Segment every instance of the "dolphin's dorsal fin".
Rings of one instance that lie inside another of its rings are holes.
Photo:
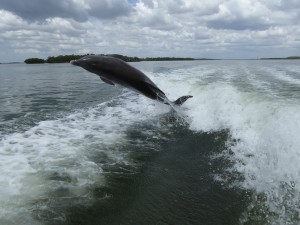
[[[100,77],[101,80],[106,83],[111,85],[115,85],[113,82],[107,79]]]
[[[125,61],[125,57],[123,55],[115,54],[108,54],[110,55],[106,55],[108,56],[120,59],[124,61]]]

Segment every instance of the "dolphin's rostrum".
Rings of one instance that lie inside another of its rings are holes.
[[[133,67],[118,57],[111,55],[106,56],[100,55],[89,55],[77,60],[72,60],[70,63],[74,65],[79,66],[83,68],[92,73],[94,73],[101,77],[99,78],[106,83],[112,85],[118,84],[128,88],[144,95],[149,98],[162,102],[166,104],[182,105],[187,99],[193,97],[189,95],[180,97],[176,101],[172,102],[169,101],[164,92],[159,89],[146,75],[137,69]]]

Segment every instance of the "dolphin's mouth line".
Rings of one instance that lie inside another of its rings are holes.
[[[72,60],[71,59],[70,64],[75,65],[76,65],[77,60]]]

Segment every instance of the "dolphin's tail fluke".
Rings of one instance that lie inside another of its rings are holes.
[[[172,102],[173,104],[177,106],[181,106],[186,100],[193,97],[194,96],[188,95],[184,96],[183,96],[177,99],[176,101]]]

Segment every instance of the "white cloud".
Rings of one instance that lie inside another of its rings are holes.
[[[27,57],[35,56],[46,57],[50,55],[81,53],[116,53],[140,56],[180,56],[226,58],[268,56],[273,57],[299,54],[300,46],[299,40],[300,2],[296,0],[213,0],[209,1],[189,0],[140,0],[136,2],[123,0],[69,0],[63,1],[39,0],[29,0],[21,2],[16,0],[3,0],[0,4],[0,40],[2,47],[2,53],[0,53],[0,61],[9,61],[23,60]],[[39,14],[34,14],[34,10],[39,10]],[[31,8],[27,8],[34,4],[38,4]]]
[[[11,29],[15,27],[20,27],[26,25],[25,21],[24,21],[19,17],[8,11],[2,10],[0,8],[0,29],[3,30],[7,29]]]

